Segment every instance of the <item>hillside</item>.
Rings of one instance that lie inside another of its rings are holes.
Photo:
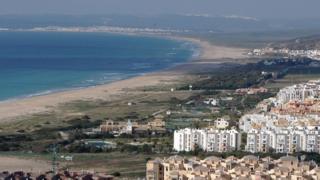
[[[310,50],[319,49],[320,51],[320,35],[312,35],[314,36],[303,37],[290,40],[286,41],[279,42],[270,44],[269,47],[271,47],[277,49],[282,49],[287,48],[291,50]]]
[[[31,28],[35,27],[58,26],[70,27],[73,26],[87,27],[94,26],[110,26],[136,28],[153,28],[168,29],[185,30],[188,32],[204,32],[208,33],[219,32],[247,32],[258,31],[273,30],[277,29],[267,21],[250,17],[234,16],[236,15],[228,16],[213,16],[198,14],[170,14],[168,15],[141,16],[135,15],[136,16],[130,15],[45,15],[41,16],[37,15],[0,15],[0,28]]]

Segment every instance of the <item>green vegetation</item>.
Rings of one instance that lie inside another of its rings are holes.
[[[284,41],[291,40],[297,37],[302,37],[314,35],[319,33],[318,30],[305,30],[299,29],[301,30],[291,29],[293,30],[278,31],[272,32],[274,31],[256,32],[246,32],[224,33],[201,34],[198,34],[200,33],[190,35],[191,37],[196,38],[203,39],[206,41],[212,42],[214,44],[226,46],[245,48],[262,48],[266,46],[271,43],[280,42]]]

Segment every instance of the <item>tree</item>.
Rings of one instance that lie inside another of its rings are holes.
[[[146,144],[144,144],[141,149],[142,152],[147,153],[151,153],[152,151],[152,147]]]
[[[119,177],[121,176],[121,173],[119,172],[115,172],[111,174],[112,176]]]
[[[201,151],[202,153],[202,149],[196,144],[194,147],[194,150],[192,151],[192,155],[197,156],[198,156]]]
[[[247,133],[242,133],[241,136],[241,145],[240,146],[241,150],[244,150],[245,148],[246,143],[247,145]]]

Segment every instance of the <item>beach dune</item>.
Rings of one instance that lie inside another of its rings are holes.
[[[204,60],[212,60],[213,62],[218,59],[241,59],[249,57],[247,55],[248,50],[243,48],[239,48],[222,46],[216,45],[204,40],[193,38],[183,37],[184,40],[192,42],[199,45],[201,49],[201,54],[199,58],[199,59]]]

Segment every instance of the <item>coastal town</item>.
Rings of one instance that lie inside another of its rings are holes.
[[[320,60],[320,50],[316,49],[310,49],[306,50],[302,49],[287,49],[289,48],[278,49],[270,47],[266,47],[268,48],[256,49],[254,49],[248,53],[248,55],[253,56],[282,56],[287,58],[300,57],[306,57],[311,59]]]
[[[238,151],[242,151],[252,153],[271,153],[290,154],[300,152],[320,153],[319,134],[320,127],[319,110],[320,103],[319,99],[320,95],[320,80],[285,87],[278,92],[276,96],[264,100],[257,104],[256,108],[244,115],[240,118],[238,127],[230,127],[228,121],[224,119],[216,119],[213,126],[200,129],[187,128],[174,131],[174,142],[173,149],[177,152],[187,152],[199,150],[206,152],[217,152],[222,153]],[[295,157],[286,155],[277,160],[270,159],[270,157],[262,158],[252,155],[248,155],[240,159],[233,157],[228,157],[225,159],[213,156],[208,157],[203,160],[195,158],[186,158],[178,156],[173,156],[167,159],[158,159],[152,160],[147,163],[147,172],[146,177],[149,179],[177,179],[181,178],[192,179],[233,179],[237,177],[245,179],[267,178],[272,179],[286,178],[295,179],[305,178],[309,176],[312,179],[318,179],[317,170],[317,165],[312,167],[313,162],[304,162]],[[235,92],[241,92],[244,90],[238,90]],[[241,140],[245,137],[245,141]]]
[[[257,62],[239,65],[224,65],[212,72],[185,76],[183,80],[168,83],[164,78],[160,84],[133,86],[129,89],[122,85],[118,92],[118,99],[104,100],[74,101],[50,112],[29,117],[32,123],[26,124],[22,123],[2,129],[4,136],[0,136],[1,149],[6,161],[21,164],[21,170],[2,163],[2,178],[89,179],[147,179],[153,180],[192,179],[247,179],[279,179],[287,177],[294,179],[308,178],[313,179],[319,178],[318,168],[320,149],[320,110],[320,82],[317,76],[311,79],[303,77],[300,83],[292,83],[290,69],[308,72],[310,68],[317,68],[319,63],[317,60],[302,59],[298,60],[285,60],[281,58],[261,59]],[[17,157],[24,157],[26,162],[17,161]],[[9,130],[16,132],[12,136]]]
[[[252,153],[261,152],[292,153],[303,151],[308,152],[320,152],[318,141],[319,137],[319,127],[320,125],[319,112],[320,100],[319,102],[320,88],[320,81],[309,81],[309,82],[295,85],[281,89],[276,96],[264,100],[258,104],[255,109],[241,117],[239,121],[239,127],[230,127],[228,121],[224,119],[216,119],[213,126],[202,129],[192,129],[188,128],[174,131],[174,149],[177,151],[192,151],[196,147],[209,152],[228,152],[237,150],[241,150],[241,136],[246,135],[247,139],[244,150]]]
[[[285,62],[284,69],[288,66],[304,65],[308,68],[313,61],[298,61],[294,63],[275,59],[271,66],[263,61],[256,65],[263,68],[257,72],[253,66],[255,74],[254,85],[249,86],[240,84],[234,88],[211,91],[196,90],[203,85],[196,82],[185,84],[185,89],[174,88],[169,84],[164,92],[159,96],[160,100],[147,101],[143,99],[128,99],[116,103],[116,110],[129,109],[127,116],[123,116],[123,112],[119,112],[119,116],[110,116],[98,121],[92,121],[93,114],[81,116],[70,120],[74,125],[55,131],[47,130],[46,133],[55,133],[59,140],[54,139],[56,148],[45,146],[43,151],[53,155],[49,159],[51,171],[40,171],[36,173],[30,170],[11,172],[8,168],[2,176],[10,177],[14,176],[33,177],[43,176],[48,177],[90,177],[94,179],[119,179],[127,177],[126,172],[136,168],[140,174],[134,177],[159,180],[180,179],[233,179],[238,176],[244,179],[264,178],[275,179],[286,177],[296,178],[309,177],[314,179],[318,176],[317,161],[311,158],[312,153],[320,153],[319,137],[320,121],[319,117],[320,95],[320,80],[312,80],[275,89],[267,87],[266,82],[277,81],[280,76],[281,69],[270,71],[270,66],[276,67]],[[91,162],[99,162],[101,159],[91,159],[95,156],[100,156],[111,163],[122,158],[139,158],[138,165],[127,165],[131,169],[119,170],[118,166],[108,171],[104,170],[111,168],[105,163],[101,163],[101,169],[97,166],[89,171],[81,161]],[[139,117],[139,111],[132,113],[132,108],[142,110],[148,110],[145,116]],[[296,163],[293,168],[285,165],[289,160]],[[26,152],[32,156],[37,153],[33,149]],[[181,94],[186,98],[179,100],[174,97]],[[163,94],[169,94],[168,100],[163,100]],[[164,101],[167,106],[156,107]],[[248,73],[252,73],[250,69],[243,68]],[[108,108],[103,107],[102,111],[108,111]],[[150,111],[150,102],[154,108]],[[7,144],[9,148],[21,148],[11,146]],[[216,88],[214,83],[211,88]],[[100,103],[96,108],[101,108]],[[28,139],[27,143],[33,142]],[[222,76],[228,78],[227,74]]]
[[[163,0],[159,1],[141,0],[89,0],[54,0],[31,0],[27,1],[11,0],[0,0],[0,180],[320,180],[320,16],[319,11],[320,1],[279,0],[259,1],[249,0],[228,2],[215,0],[200,1],[184,0]]]

